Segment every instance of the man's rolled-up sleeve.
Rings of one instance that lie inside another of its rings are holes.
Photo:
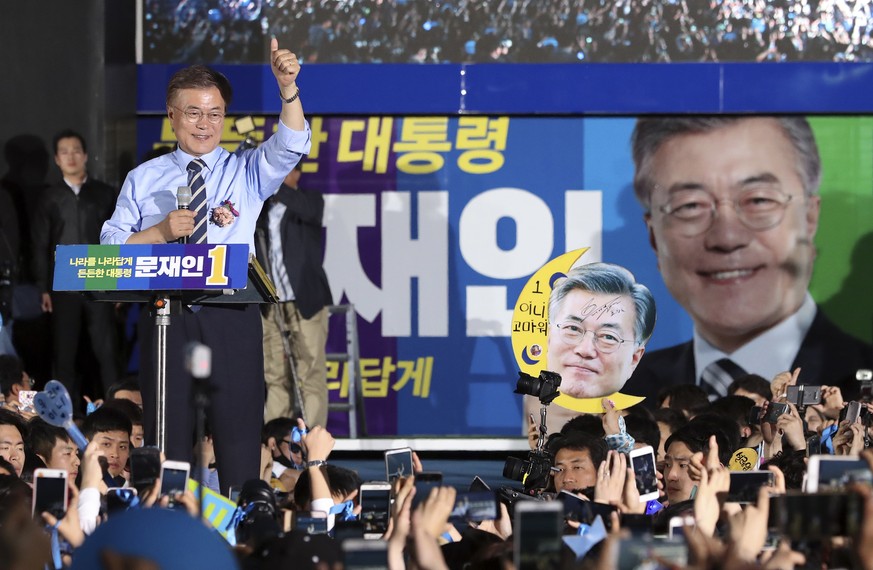
[[[265,200],[275,193],[286,176],[303,157],[311,151],[311,130],[307,120],[305,131],[296,131],[289,128],[279,121],[277,131],[257,149],[258,158],[253,165],[257,169],[258,191],[261,199]]]
[[[141,217],[140,210],[133,197],[134,183],[129,174],[123,185],[117,201],[116,206],[111,218],[104,223],[101,230],[100,243],[104,245],[118,245],[125,244],[133,233],[140,231],[141,227]]]

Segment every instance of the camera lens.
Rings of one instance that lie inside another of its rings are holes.
[[[521,459],[514,457],[508,457],[505,462],[503,472],[503,476],[508,479],[518,481],[522,481],[527,467],[527,462]]]
[[[518,379],[515,393],[534,396],[538,395],[539,385],[538,379],[522,373]]]

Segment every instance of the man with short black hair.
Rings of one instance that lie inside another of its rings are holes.
[[[575,492],[594,487],[597,481],[597,469],[606,458],[608,450],[606,444],[602,438],[590,436],[580,432],[571,432],[565,435],[557,436],[549,442],[548,449],[554,456],[553,466],[560,471],[553,473],[554,486],[557,492],[564,490]]]
[[[43,462],[47,468],[64,470],[68,472],[70,481],[74,481],[79,472],[80,460],[78,456],[78,449],[64,428],[53,426],[38,417],[34,417],[28,424],[29,429],[28,444],[33,451]]]
[[[131,422],[123,412],[110,407],[101,407],[86,417],[82,429],[83,433],[88,440],[97,442],[107,461],[107,467],[104,473],[104,483],[109,487],[122,487],[126,483],[125,470],[130,451],[132,426]]]
[[[34,254],[32,262],[36,282],[42,293],[42,310],[51,314],[52,332],[52,365],[54,377],[66,386],[76,407],[81,401],[81,378],[83,371],[77,367],[77,356],[79,351],[82,327],[86,330],[94,357],[98,365],[102,392],[117,381],[119,373],[118,344],[112,303],[95,302],[76,292],[52,291],[55,248],[59,245],[99,243],[102,223],[112,214],[117,192],[114,188],[88,175],[87,169],[88,155],[84,136],[68,128],[56,134],[53,140],[55,162],[62,173],[62,181],[46,189],[39,198],[31,227]]]
[[[173,152],[148,161],[130,172],[124,183],[113,216],[103,225],[102,244],[165,244],[186,237],[191,244],[245,244],[254,253],[254,229],[264,201],[276,192],[285,176],[310,149],[311,132],[305,119],[296,82],[300,66],[295,54],[280,48],[275,37],[271,42],[271,70],[277,82],[281,107],[275,133],[258,147],[230,153],[219,146],[233,92],[226,76],[208,67],[196,65],[177,70],[167,86],[166,110],[179,146]],[[214,388],[207,417],[212,430],[222,491],[258,477],[260,449],[259,443],[264,409],[264,371],[261,317],[257,305],[205,303],[194,307],[174,305],[167,337],[167,396],[165,403],[167,458],[191,461],[194,424],[191,375],[184,370],[184,348],[190,341],[202,343],[212,349],[211,383]],[[157,393],[154,354],[154,314],[144,310],[139,323],[141,350],[140,383],[144,404],[147,443],[156,442]],[[189,209],[178,209],[176,193],[179,186],[190,186],[193,195]]]
[[[24,423],[20,417],[12,411],[0,409],[0,457],[6,460],[14,467],[16,476],[20,477],[24,467],[25,457],[25,453],[24,436],[27,430]]]
[[[28,374],[23,369],[21,360],[16,356],[12,354],[0,354],[0,389],[4,398],[4,402],[6,406],[16,410],[19,406],[19,392],[33,389],[32,382]]]

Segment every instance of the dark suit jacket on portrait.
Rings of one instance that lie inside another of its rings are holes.
[[[303,319],[311,318],[324,307],[332,303],[332,298],[327,277],[322,264],[323,251],[322,242],[322,224],[324,205],[324,198],[320,192],[293,189],[282,183],[277,194],[269,199],[262,211],[257,224],[258,232],[262,231],[269,241],[268,220],[268,213],[275,200],[281,203],[287,208],[281,221],[280,228],[282,237],[284,262],[295,298],[295,303]],[[268,252],[261,251],[260,240],[256,240],[257,256],[260,260],[268,259]]]
[[[846,401],[858,397],[859,387],[854,374],[861,368],[873,369],[873,346],[851,336],[841,330],[818,308],[812,324],[792,364],[791,370],[801,367],[798,383],[806,385],[824,385],[839,386]],[[656,406],[657,393],[664,388],[684,384],[696,384],[693,341],[671,347],[645,353],[633,375],[624,386],[623,393],[647,397],[644,406],[651,408]]]

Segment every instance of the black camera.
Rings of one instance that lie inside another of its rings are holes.
[[[538,449],[529,452],[527,459],[522,459],[515,457],[507,457],[502,474],[505,478],[522,482],[526,492],[547,487],[549,483],[549,479],[552,466],[553,455],[547,451]]]
[[[254,548],[268,540],[281,534],[281,530],[277,516],[278,510],[276,497],[271,485],[259,479],[253,479],[244,483],[238,498],[239,521],[235,530],[236,544],[241,545],[246,544]]]
[[[561,376],[556,373],[548,371],[542,371],[538,377],[534,377],[523,372],[519,372],[519,378],[514,393],[533,396],[538,398],[542,404],[547,405],[560,395],[558,389],[561,383]]]

